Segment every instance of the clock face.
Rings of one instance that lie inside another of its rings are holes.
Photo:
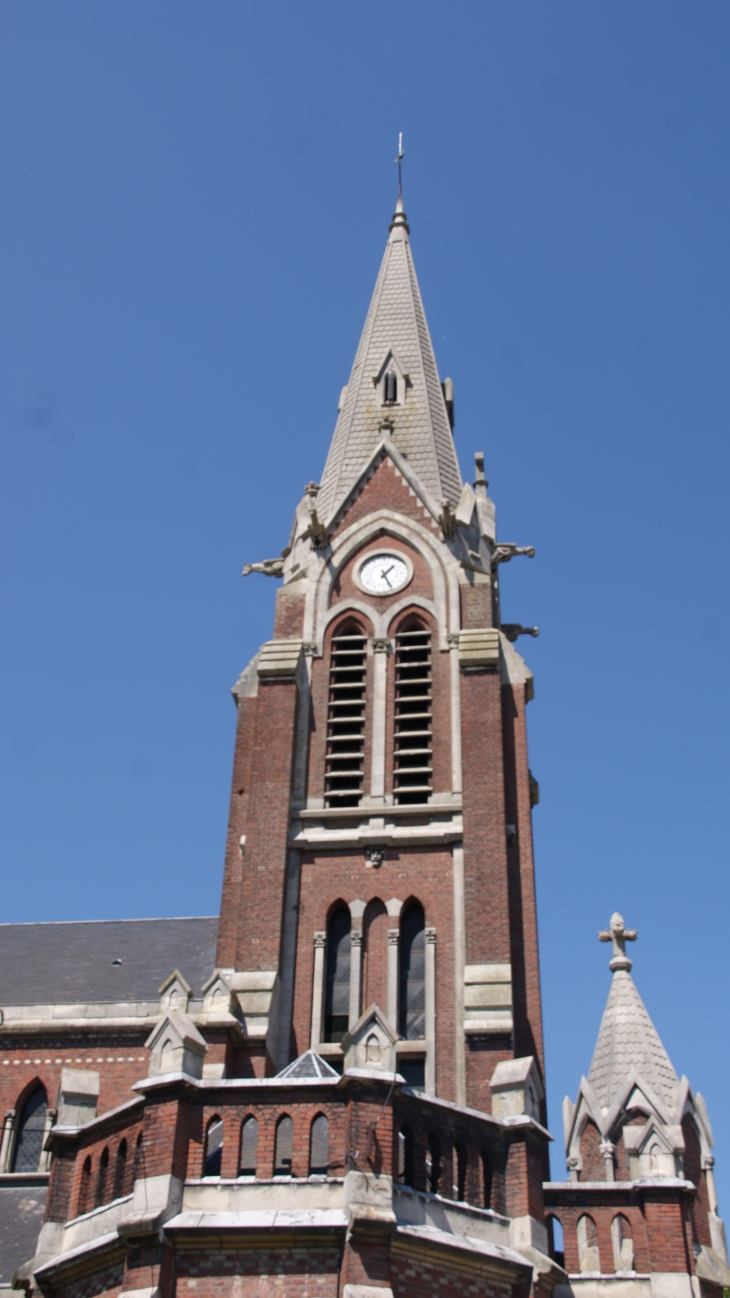
[[[409,567],[402,557],[391,553],[380,553],[365,560],[360,567],[359,574],[360,582],[364,589],[373,594],[386,595],[399,590],[410,581]]]

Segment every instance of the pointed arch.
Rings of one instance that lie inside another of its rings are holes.
[[[396,805],[409,805],[427,803],[433,791],[433,694],[432,671],[432,634],[430,626],[422,616],[410,611],[398,622],[395,638],[394,728],[393,733],[393,794]]]
[[[400,1036],[407,1040],[423,1039],[425,1034],[425,912],[421,903],[415,900],[408,903],[401,915],[399,959],[399,1022]]]
[[[349,1023],[350,968],[351,952],[351,916],[349,908],[343,901],[336,904],[330,916],[327,927],[325,1006],[325,1040],[329,1042],[341,1041],[348,1029]]]
[[[91,1156],[87,1156],[83,1163],[79,1187],[78,1206],[77,1215],[83,1215],[89,1210],[91,1197],[92,1161]]]
[[[100,1158],[96,1181],[95,1198],[95,1206],[100,1207],[107,1201],[107,1197],[109,1174],[109,1149],[105,1145]]]
[[[279,1118],[276,1127],[274,1176],[292,1176],[293,1143],[293,1121],[290,1115],[284,1114]]]
[[[577,1237],[579,1268],[580,1272],[601,1272],[597,1230],[595,1222],[589,1214],[583,1214],[579,1219],[577,1225]]]
[[[243,1121],[241,1131],[241,1139],[239,1175],[255,1177],[257,1172],[258,1132],[259,1125],[258,1120],[254,1115],[250,1114]]]
[[[325,1114],[319,1113],[313,1120],[310,1133],[310,1147],[309,1176],[326,1176],[328,1172],[329,1156],[329,1120]]]
[[[466,1200],[467,1170],[468,1165],[467,1158],[467,1151],[465,1146],[460,1140],[454,1143],[455,1176],[454,1183],[455,1197],[457,1201],[462,1202]]]
[[[208,1177],[220,1177],[222,1160],[224,1137],[224,1123],[219,1115],[214,1115],[208,1122],[206,1132],[203,1176]]]
[[[628,1218],[623,1214],[618,1213],[611,1222],[611,1236],[614,1264],[615,1272],[634,1271],[634,1248],[631,1227]]]
[[[334,625],[329,646],[329,672],[325,774],[325,804],[330,807],[357,807],[363,795],[366,715],[367,711],[367,634],[359,619],[350,614]]]
[[[26,1095],[25,1100],[21,1107],[13,1156],[11,1171],[17,1173],[38,1172],[43,1148],[43,1144],[48,1108],[47,1092],[40,1080]]]
[[[124,1137],[120,1142],[116,1152],[114,1178],[113,1197],[115,1199],[122,1197],[126,1192],[126,1183],[127,1157],[128,1151],[127,1142]]]

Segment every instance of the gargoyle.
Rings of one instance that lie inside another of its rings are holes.
[[[536,639],[539,635],[539,627],[526,627],[519,624],[507,624],[503,623],[500,628],[508,641],[513,643],[522,635],[529,635]]]
[[[243,569],[243,575],[247,576],[253,573],[261,573],[266,576],[281,577],[283,574],[284,562],[286,555],[278,558],[269,559],[256,563],[246,564]]]
[[[517,555],[525,555],[531,558],[535,556],[535,548],[531,546],[520,547],[512,543],[503,543],[496,546],[491,561],[492,569],[495,569],[500,563],[507,562]]]

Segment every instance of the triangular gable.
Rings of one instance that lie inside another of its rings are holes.
[[[350,512],[356,500],[361,496],[376,470],[387,457],[404,482],[407,492],[414,497],[420,507],[420,514],[414,510],[414,514],[423,522],[425,515],[437,532],[438,520],[442,511],[439,505],[425,488],[407,459],[401,453],[390,437],[385,436],[380,441],[343,498],[337,503],[327,524],[327,530],[331,533],[340,525]]]

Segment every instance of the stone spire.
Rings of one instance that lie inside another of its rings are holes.
[[[599,934],[599,940],[613,942],[613,957],[610,963],[613,979],[597,1040],[588,1077],[600,1104],[605,1109],[618,1102],[632,1072],[650,1086],[658,1099],[672,1110],[679,1080],[630,974],[631,962],[625,954],[624,942],[638,937],[635,931],[625,929],[622,917],[617,913],[612,916],[609,930]]]
[[[388,241],[347,388],[344,392],[340,411],[321,482],[318,503],[318,515],[329,525],[340,504],[357,482],[379,444],[388,437],[404,456],[434,503],[440,508],[446,499],[454,507],[460,498],[462,481],[448,415],[409,244],[409,226],[399,198],[390,228]],[[380,386],[384,372],[390,368],[398,376],[398,401],[384,406]]]

